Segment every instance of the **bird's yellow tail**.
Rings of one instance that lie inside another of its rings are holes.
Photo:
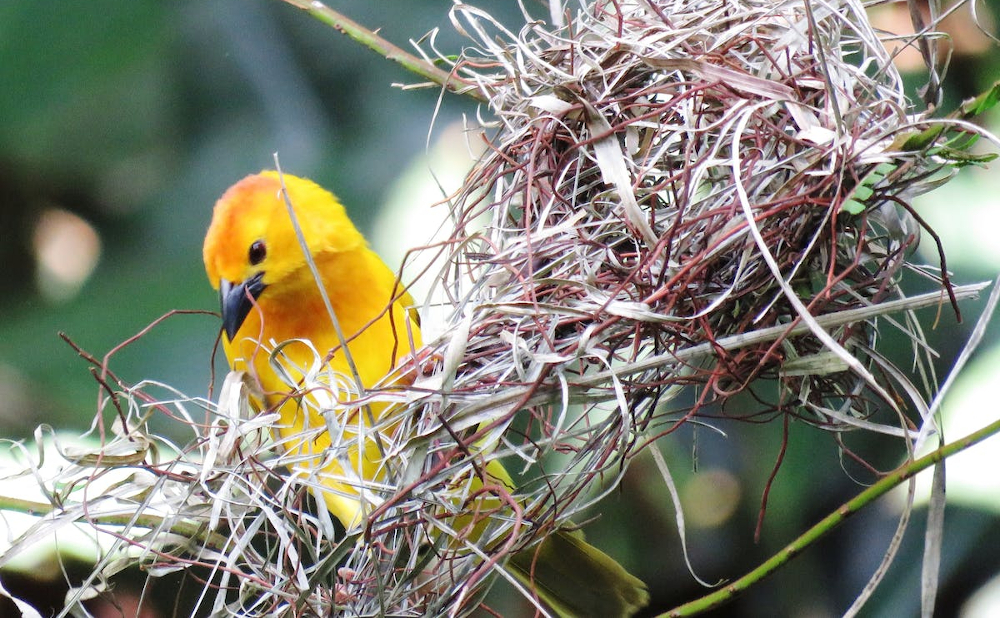
[[[508,568],[560,616],[567,618],[599,617],[603,618],[628,617],[645,607],[649,600],[649,594],[644,583],[629,573],[612,558],[585,542],[580,533],[558,531],[536,546],[515,554],[508,562]]]

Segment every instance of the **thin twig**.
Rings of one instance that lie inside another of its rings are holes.
[[[427,61],[407,52],[385,39],[375,32],[364,27],[337,11],[316,0],[284,0],[285,2],[305,11],[313,17],[387,59],[398,64],[407,70],[436,84],[451,92],[471,97],[481,102],[487,102],[487,98],[478,90],[476,85],[450,72],[444,71]]]

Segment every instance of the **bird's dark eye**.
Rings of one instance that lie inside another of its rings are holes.
[[[265,243],[261,240],[257,240],[252,243],[249,249],[249,261],[251,265],[256,265],[263,261],[266,256],[266,248]]]

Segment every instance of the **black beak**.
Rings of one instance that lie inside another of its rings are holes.
[[[249,313],[253,308],[254,302],[267,286],[262,281],[264,272],[260,272],[245,281],[234,283],[224,279],[220,281],[220,295],[221,311],[223,322],[223,328],[231,343]]]

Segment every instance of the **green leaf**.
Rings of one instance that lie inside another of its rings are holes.
[[[911,152],[923,150],[931,146],[938,137],[942,134],[945,129],[945,125],[941,124],[936,124],[919,132],[908,134],[899,147],[900,151]]]
[[[970,165],[984,165],[993,161],[1000,155],[993,153],[977,154],[946,147],[942,147],[935,150],[934,154],[948,161],[956,167],[964,167]]]
[[[841,205],[841,210],[853,215],[857,215],[864,211],[866,207],[866,203],[874,195],[874,191],[873,187],[879,183],[890,173],[897,168],[895,165],[887,162],[876,166],[866,174]]]
[[[852,199],[849,199],[841,204],[841,210],[853,215],[857,215],[863,212],[866,206],[862,203]]]
[[[1000,82],[995,82],[989,89],[975,97],[967,100],[960,105],[959,112],[961,117],[967,119],[981,114],[996,106],[1000,99]]]

